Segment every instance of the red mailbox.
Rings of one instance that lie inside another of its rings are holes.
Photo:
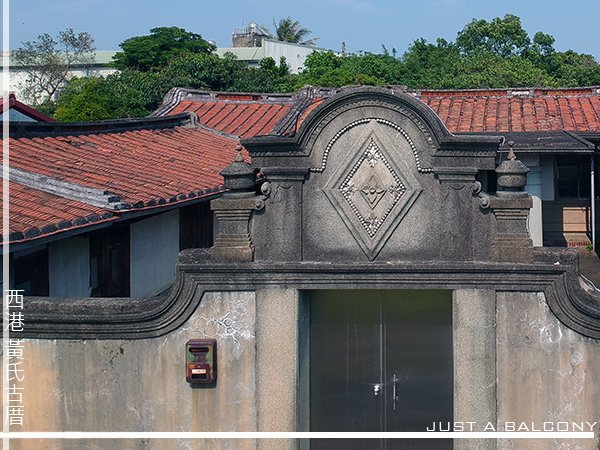
[[[215,384],[217,376],[217,364],[216,339],[191,339],[186,344],[186,356],[187,360],[186,377],[186,381],[192,385],[200,385]]]

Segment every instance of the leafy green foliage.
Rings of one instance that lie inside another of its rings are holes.
[[[372,84],[377,85],[394,84],[405,85],[414,89],[426,89],[503,88],[529,86],[576,86],[600,84],[600,64],[591,56],[572,51],[558,52],[553,47],[555,39],[550,35],[538,31],[532,40],[523,28],[518,17],[509,14],[501,18],[496,18],[490,21],[474,19],[459,32],[454,43],[439,38],[434,45],[422,39],[417,39],[400,59],[390,55],[385,46],[383,55],[364,54],[358,55],[338,56],[333,53],[316,53],[310,56],[305,63],[306,69],[300,76],[297,86],[305,84],[333,87],[338,87],[347,84]]]
[[[46,111],[55,108],[54,117],[60,121],[90,121],[145,116],[160,105],[166,93],[173,87],[195,88],[217,91],[278,92],[288,92],[294,89],[293,77],[289,73],[289,69],[283,57],[278,67],[272,58],[264,58],[258,68],[250,68],[230,54],[222,58],[212,54],[183,54],[173,60],[165,67],[159,70],[145,72],[127,69],[104,78],[92,77],[73,79],[64,90],[55,105],[48,105]]]
[[[592,56],[571,51],[556,52],[552,35],[539,32],[531,38],[523,28],[518,17],[508,15],[492,20],[473,20],[458,33],[455,43],[440,39],[433,43],[420,39],[413,42],[405,54],[397,58],[394,48],[391,53],[383,45],[383,54],[368,53],[341,55],[330,52],[315,52],[306,59],[304,72],[293,76],[283,58],[278,66],[272,58],[265,58],[257,68],[250,68],[230,53],[221,58],[211,52],[213,47],[203,45],[200,37],[176,28],[153,29],[151,39],[130,38],[121,45],[125,53],[140,56],[125,63],[125,56],[120,57],[126,69],[105,79],[79,79],[70,84],[58,101],[56,116],[58,120],[93,120],[144,115],[158,107],[169,88],[178,87],[223,91],[254,92],[292,92],[306,85],[337,87],[348,85],[404,85],[414,89],[503,88],[529,86],[565,86],[600,85],[600,65]],[[174,36],[181,36],[184,43],[173,46]],[[287,18],[290,27],[299,26],[297,22]],[[171,42],[162,47],[158,42]],[[52,109],[52,102],[43,107]]]
[[[98,77],[89,77],[71,80],[68,86],[57,101],[54,117],[60,121],[78,122],[120,118],[136,116],[141,117],[147,115],[149,111],[145,108],[143,96],[141,91],[130,85],[118,76],[110,76],[106,78]]]
[[[527,33],[521,26],[520,18],[511,14],[507,14],[502,18],[494,18],[490,23],[483,19],[477,20],[475,19],[464,27],[464,29],[457,34],[456,45],[463,54],[471,54],[485,52],[490,52],[505,57],[513,55],[520,55],[529,48],[531,42]]]
[[[59,33],[56,39],[46,33],[38,36],[37,40],[24,42],[12,55],[16,63],[24,67],[26,80],[20,88],[26,100],[37,106],[51,102],[57,92],[65,83],[73,66],[88,66],[94,62],[94,40],[90,34],[85,32],[76,33],[71,27]]]
[[[203,39],[200,34],[192,33],[177,27],[159,27],[150,30],[150,35],[132,37],[122,42],[120,46],[123,51],[117,52],[113,58],[115,67],[119,69],[132,69],[142,71],[147,71],[158,68],[164,67],[174,58],[182,54],[209,54],[215,49],[214,45]]]
[[[287,42],[308,45],[315,45],[318,38],[304,39],[304,38],[313,33],[308,28],[302,27],[298,20],[294,20],[288,16],[287,18],[281,19],[277,22],[274,21],[275,37],[276,35],[277,40]]]

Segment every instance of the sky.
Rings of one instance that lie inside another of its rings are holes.
[[[319,37],[318,46],[339,51],[344,41],[349,52],[366,51],[380,53],[384,44],[389,50],[396,48],[399,54],[403,53],[413,41],[421,37],[433,43],[439,37],[454,41],[458,31],[474,18],[490,20],[508,13],[519,16],[524,27],[531,37],[539,30],[556,37],[555,49],[563,51],[569,49],[594,55],[600,62],[600,0],[569,1],[565,0],[425,0],[418,1],[368,0],[303,0],[294,2],[279,0],[233,0],[229,1],[167,0],[10,0],[10,49],[16,49],[23,41],[34,40],[41,33],[56,35],[59,31],[69,27],[90,33],[94,37],[97,50],[118,50],[118,44],[128,37],[149,34],[149,28],[164,26],[177,26],[202,35],[206,39],[215,41],[219,47],[231,47],[231,34],[234,28],[254,21],[272,28],[273,21],[290,16],[314,32],[311,37]]]

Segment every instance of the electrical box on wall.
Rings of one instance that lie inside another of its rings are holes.
[[[186,381],[192,385],[210,385],[215,383],[217,378],[217,352],[215,339],[191,339],[186,344],[186,357],[187,361],[186,372]]]

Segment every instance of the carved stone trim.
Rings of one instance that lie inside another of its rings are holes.
[[[548,305],[556,317],[567,327],[585,336],[600,340],[600,300],[597,296],[587,292],[579,286],[579,281],[577,277],[569,274],[565,274],[560,277],[544,291]]]
[[[340,165],[330,177],[322,190],[358,244],[369,259],[374,260],[401,221],[423,190],[406,162],[402,161],[394,161],[385,150],[393,147],[393,143],[383,135],[378,138],[370,124],[362,137],[349,152],[354,157],[344,165]],[[378,202],[369,201],[369,198]]]
[[[371,117],[357,120],[350,123],[345,126],[339,131],[335,135],[328,143],[323,154],[322,161],[320,167],[314,168],[310,168],[310,172],[321,173],[325,170],[330,151],[333,146],[341,136],[351,129],[359,125],[367,124],[372,121],[388,126],[401,133],[406,140],[412,150],[418,172],[423,173],[429,173],[433,172],[433,167],[423,168],[422,166],[418,151],[414,143],[406,131],[396,124],[386,119]]]
[[[197,308],[205,291],[236,291],[255,290],[260,287],[283,287],[297,289],[431,288],[436,289],[465,289],[472,288],[511,291],[544,292],[551,310],[566,326],[585,336],[600,339],[600,297],[580,289],[576,269],[573,265],[544,263],[522,264],[498,263],[457,263],[449,262],[413,263],[409,262],[349,264],[307,263],[255,263],[217,264],[209,262],[206,250],[189,250],[181,253],[177,279],[168,297],[104,299],[98,298],[67,299],[26,297],[24,304],[25,329],[20,335],[25,338],[54,339],[144,339],[160,336],[176,330],[185,323]]]
[[[433,171],[433,167],[423,168],[421,165],[420,157],[419,156],[418,151],[414,143],[408,134],[399,126],[392,122],[385,119],[376,119],[377,122],[388,126],[400,132],[405,138],[408,142],[413,152],[418,172],[423,173],[430,173]]]
[[[311,172],[321,173],[325,170],[329,154],[332,147],[339,138],[349,130],[359,125],[369,123],[374,118],[367,118],[363,119],[360,119],[350,123],[345,126],[339,131],[333,137],[329,142],[326,147],[323,156],[321,166],[317,168],[310,168]]]

